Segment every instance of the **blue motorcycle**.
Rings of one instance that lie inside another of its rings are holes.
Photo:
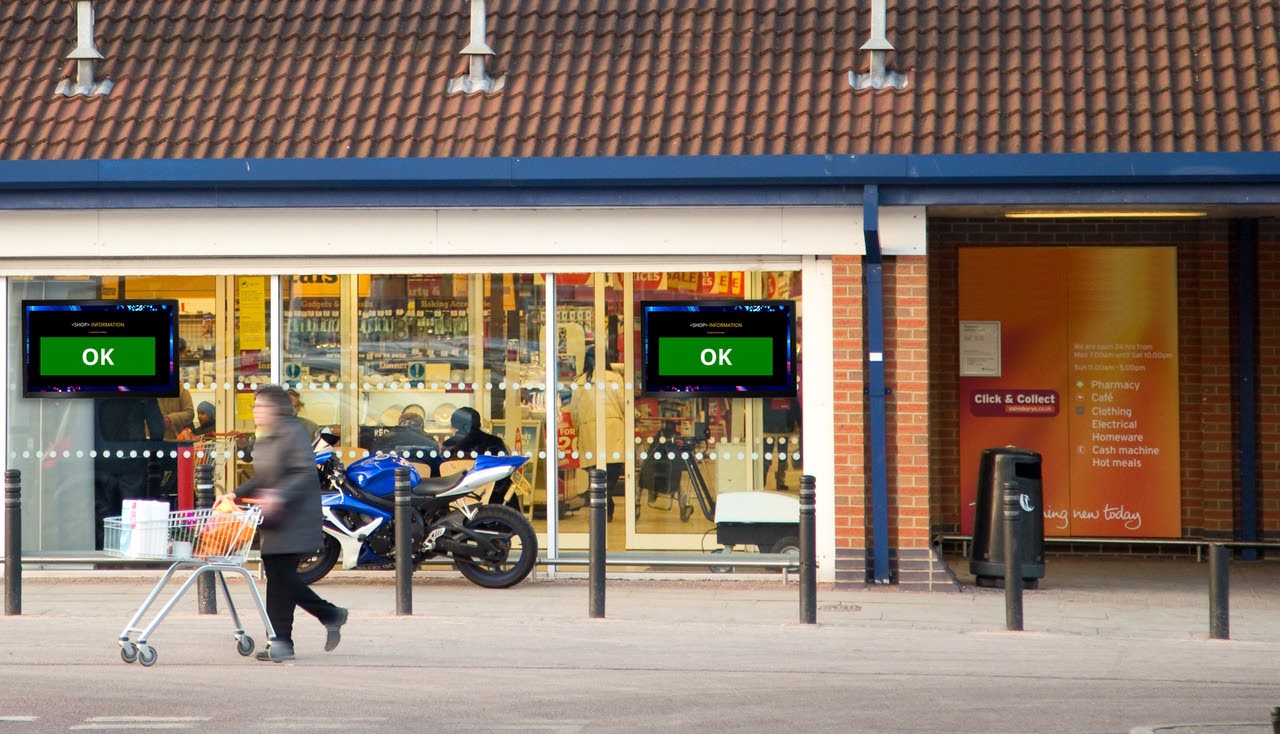
[[[341,559],[343,568],[394,566],[395,546],[394,519],[395,469],[408,467],[412,498],[411,541],[414,566],[432,557],[449,556],[463,577],[484,588],[508,588],[524,580],[537,564],[538,546],[535,530],[522,513],[506,505],[481,503],[486,487],[511,475],[527,462],[527,457],[481,455],[465,470],[438,477],[423,477],[412,463],[398,455],[377,453],[344,465],[332,447],[317,446],[316,462],[323,488],[324,544],[299,564],[299,574],[307,584],[323,578]]]

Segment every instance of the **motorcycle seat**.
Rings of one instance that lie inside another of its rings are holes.
[[[420,497],[433,497],[450,490],[459,485],[467,472],[463,470],[457,472],[437,477],[421,477],[419,483],[412,488],[412,495]]]

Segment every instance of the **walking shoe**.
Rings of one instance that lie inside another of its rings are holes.
[[[341,638],[341,627],[347,623],[349,615],[349,610],[344,608],[339,608],[339,611],[334,620],[334,621],[325,625],[327,632],[326,641],[323,649],[327,652],[334,650],[340,642]]]
[[[266,648],[255,655],[256,659],[265,662],[274,662],[278,663],[295,659],[294,649],[292,643],[280,641],[275,641],[268,644]]]

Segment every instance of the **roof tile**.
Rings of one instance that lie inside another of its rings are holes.
[[[1002,3],[998,11],[959,0],[924,0],[888,8],[889,68],[909,75],[907,89],[853,90],[847,75],[868,70],[869,9],[854,0],[793,0],[783,5],[739,0],[607,0],[595,7],[541,0],[490,3],[488,73],[507,76],[504,90],[484,95],[447,94],[448,81],[468,71],[460,52],[470,25],[465,5],[412,0],[310,0],[305,3],[263,3],[250,0],[97,0],[97,44],[105,57],[99,71],[116,84],[107,98],[63,98],[52,90],[75,69],[65,57],[74,44],[74,8],[62,0],[0,3],[0,159],[292,157],[655,155],[1197,151],[1276,151],[1280,138],[1280,35],[1276,7],[1251,0],[1118,0]]]

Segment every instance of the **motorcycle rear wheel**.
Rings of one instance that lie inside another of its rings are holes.
[[[538,552],[538,545],[535,531],[522,514],[509,507],[493,504],[481,506],[467,526],[473,529],[481,528],[505,536],[506,552],[500,562],[455,557],[456,567],[464,577],[483,588],[507,588],[515,585],[526,578],[536,565]],[[519,553],[519,560],[510,563],[510,553],[514,551]]]
[[[304,584],[309,585],[319,580],[329,573],[336,564],[340,554],[340,547],[336,539],[326,533],[320,547],[312,554],[303,558],[299,563],[297,569],[299,577]]]

